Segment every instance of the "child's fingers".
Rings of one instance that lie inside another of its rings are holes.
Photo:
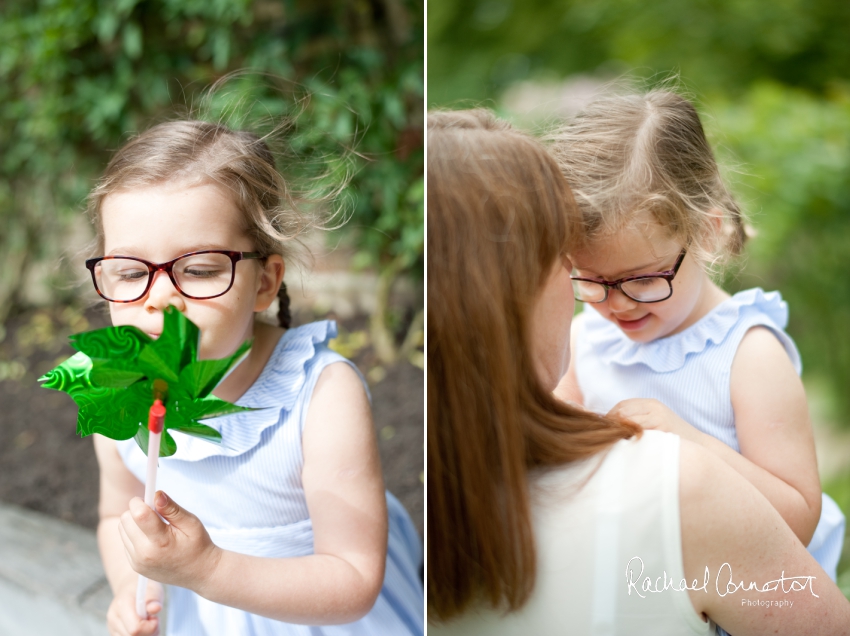
[[[191,525],[197,521],[197,517],[190,512],[184,509],[162,491],[157,491],[154,499],[157,512],[173,526],[176,528],[184,528]]]
[[[658,418],[654,418],[648,415],[645,409],[640,408],[633,404],[627,404],[619,403],[608,412],[608,417],[615,417],[628,420],[646,429],[658,428]]]
[[[155,617],[147,619],[140,619],[135,612],[135,602],[131,595],[114,598],[107,614],[107,626],[111,636],[159,636],[159,619]]]
[[[150,616],[146,619],[142,619],[136,614],[134,598],[131,603],[122,604],[122,620],[128,632],[129,636],[155,636],[159,634],[159,619],[155,616]],[[148,605],[152,604],[149,601]]]
[[[159,620],[156,616],[148,619],[140,619],[136,616],[134,627],[128,630],[129,636],[158,636],[160,632],[159,627]]]
[[[165,531],[167,527],[153,510],[139,497],[135,497],[129,501],[129,514],[132,520],[139,529],[147,536],[152,536]]]
[[[140,620],[136,618],[136,622],[133,628],[128,630],[128,636],[157,636],[160,634],[159,627],[159,619],[155,617],[144,620]]]
[[[149,616],[152,617],[156,616],[162,609],[161,603],[157,600],[148,600],[146,606],[146,610]]]
[[[136,550],[133,542],[129,536],[127,531],[124,526],[123,522],[118,524],[118,531],[126,552],[131,559],[134,559]]]
[[[608,417],[618,417],[627,419],[631,419],[631,414],[632,416],[634,410],[627,400],[616,404],[608,413]]]
[[[149,615],[153,616],[157,614],[162,610],[164,602],[164,587],[159,583],[150,579],[149,578],[146,589],[146,609]]]

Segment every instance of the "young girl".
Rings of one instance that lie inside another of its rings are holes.
[[[352,364],[326,347],[337,331],[334,322],[321,321],[290,329],[283,275],[287,228],[303,224],[266,144],[254,135],[199,121],[178,121],[159,125],[136,137],[117,152],[90,198],[89,213],[97,231],[99,256],[110,257],[92,266],[97,291],[109,301],[113,325],[133,325],[156,338],[162,330],[164,308],[173,305],[201,328],[200,358],[224,358],[250,337],[255,340],[249,355],[214,391],[219,398],[259,409],[209,421],[221,433],[227,445],[218,446],[174,432],[178,453],[159,460],[157,515],[142,502],[145,458],[133,439],[118,443],[96,435],[95,444],[101,469],[99,545],[114,597],[107,615],[111,635],[156,635],[163,601],[149,585],[148,619],[137,617],[134,602],[137,573],[169,585],[168,635],[423,634],[423,600],[420,580],[421,544],[406,511],[384,490],[365,385]],[[108,272],[125,271],[148,279],[131,294],[114,284]],[[280,291],[280,328],[255,321],[255,314],[268,308]]]
[[[648,427],[670,431],[712,450],[760,490],[834,581],[844,538],[844,517],[834,502],[821,491],[797,348],[784,330],[789,312],[779,293],[752,289],[729,296],[708,276],[712,266],[742,250],[745,236],[742,212],[724,185],[693,104],[674,93],[660,90],[647,93],[606,97],[594,102],[554,136],[552,149],[573,191],[583,216],[586,236],[583,247],[572,254],[574,296],[587,304],[572,330],[574,362],[555,394],[598,412],[621,416]]]

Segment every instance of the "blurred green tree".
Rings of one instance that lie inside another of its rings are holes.
[[[758,286],[779,289],[790,306],[789,331],[798,343],[808,378],[817,378],[831,387],[839,421],[847,423],[842,415],[850,412],[850,341],[846,327],[850,324],[850,284],[846,278],[850,268],[850,92],[834,94],[830,99],[818,98],[807,92],[772,82],[757,82],[740,99],[715,99],[711,106],[710,128],[715,131],[721,163],[744,165],[734,182],[758,233],[748,246],[749,261],[742,275],[727,284],[731,289]]]
[[[694,2],[622,0],[433,0],[428,3],[428,64],[429,106],[450,104],[461,99],[479,101],[497,97],[505,87],[520,79],[601,71],[611,75],[626,71],[649,74],[677,71],[703,91],[741,92],[755,79],[770,77],[787,85],[824,91],[837,80],[850,80],[850,47],[846,46],[850,4],[842,0],[785,0],[767,5],[757,0],[698,0]]]
[[[290,167],[309,166],[333,178],[348,170],[352,175],[345,193],[351,217],[345,237],[357,248],[356,264],[379,269],[384,301],[373,324],[373,337],[381,357],[388,361],[399,355],[386,302],[387,291],[398,276],[421,276],[424,239],[423,136],[423,6],[420,0],[108,0],[12,0],[0,10],[0,146],[3,178],[0,182],[0,319],[21,305],[24,289],[37,264],[57,255],[87,192],[113,150],[128,136],[178,111],[195,110],[207,85],[232,71],[245,68],[252,73],[227,86],[227,95],[213,97],[210,113],[221,112],[224,97],[231,106],[230,116],[250,122],[259,113],[275,120],[303,108],[303,122],[286,142],[298,161]],[[282,78],[302,92],[279,89]]]

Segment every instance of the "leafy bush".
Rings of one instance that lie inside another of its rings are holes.
[[[424,239],[422,77],[422,3],[415,0],[313,0],[39,0],[35,2],[14,2],[0,10],[0,141],[3,178],[0,182],[0,319],[21,304],[25,285],[40,262],[57,257],[87,192],[112,152],[128,136],[178,111],[197,107],[202,91],[215,80],[238,68],[254,72],[227,87],[227,102],[246,105],[252,113],[230,112],[231,117],[253,117],[257,112],[281,119],[297,109],[296,97],[309,92],[302,125],[289,142],[296,155],[334,175],[353,168],[344,161],[340,148],[355,148],[353,175],[346,193],[352,214],[347,237],[358,249],[357,263],[402,275],[421,276]],[[295,92],[280,91],[280,78],[299,86]],[[213,99],[211,114],[222,104]]]
[[[846,337],[850,319],[850,285],[846,279],[850,266],[850,93],[839,92],[826,99],[773,83],[758,83],[738,100],[717,99],[710,105],[716,119],[710,125],[717,130],[721,161],[742,166],[737,188],[751,215],[757,234],[748,247],[749,259],[743,276],[730,284],[741,287],[759,286],[780,290],[790,307],[789,331],[801,349],[806,373],[830,385],[840,413],[850,413],[850,338]]]

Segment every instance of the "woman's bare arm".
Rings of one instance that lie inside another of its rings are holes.
[[[850,604],[800,542],[772,505],[752,484],[714,454],[686,440],[682,440],[680,460],[680,508],[684,569],[687,580],[702,586],[707,568],[709,575],[706,590],[692,590],[688,592],[697,612],[709,617],[735,636],[747,636],[763,634],[818,634],[837,636],[850,634]],[[736,589],[727,586],[731,580],[732,585],[755,583],[761,591]]]

